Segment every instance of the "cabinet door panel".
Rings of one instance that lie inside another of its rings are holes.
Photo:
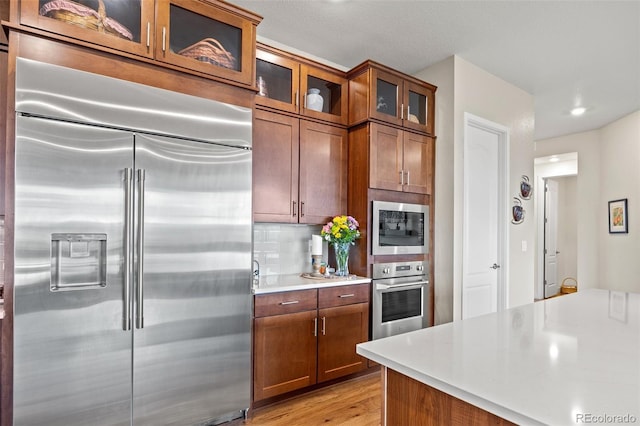
[[[255,27],[252,22],[233,12],[201,2],[190,0],[157,0],[157,20],[155,58],[160,61],[208,74],[217,76],[251,86],[255,83],[253,79],[255,62]]]
[[[300,223],[324,224],[334,216],[346,213],[347,201],[347,130],[323,124],[301,120],[300,127]]]
[[[398,76],[373,68],[370,82],[371,86],[370,90],[372,94],[370,98],[370,117],[376,119],[382,120],[386,122],[398,125],[402,125],[401,115],[403,110],[403,80]]]
[[[259,92],[255,99],[256,104],[267,106],[294,113],[299,113],[299,63],[292,59],[283,57],[269,51],[259,48],[256,52],[256,71]]]
[[[104,12],[97,2],[76,5],[70,8],[76,12],[65,10],[74,4],[45,0],[23,0],[20,4],[20,22],[25,25],[34,27],[73,38],[126,52],[148,57],[153,57],[153,52],[151,44],[153,40],[154,16],[153,2],[137,0],[121,1],[103,0]]]
[[[356,353],[356,344],[367,341],[368,337],[369,317],[369,303],[363,303],[318,310],[319,321],[318,346],[318,382],[334,379],[346,375],[358,372],[367,368],[367,360]]]
[[[402,131],[394,128],[373,123],[371,125],[371,143],[370,152],[371,156],[370,173],[370,181],[369,186],[373,188],[402,191],[402,178],[400,174],[402,170]]]
[[[316,362],[317,340],[315,333],[315,322],[317,310],[298,313],[260,318],[254,319],[254,401],[260,400],[305,387],[316,383]]]
[[[299,120],[287,116],[256,110],[254,118],[253,137],[253,208],[255,221],[296,223],[298,219],[297,195],[298,191]]]
[[[348,116],[347,112],[348,106],[348,87],[346,78],[342,76],[304,64],[300,65],[300,85],[301,101],[300,110],[303,115],[330,122],[340,124],[346,124]],[[323,100],[322,110],[318,111],[308,108],[308,90],[314,88],[319,90]]]
[[[411,128],[423,132],[433,134],[434,125],[433,122],[435,115],[435,94],[433,89],[407,81],[404,84],[404,101],[405,111],[403,125],[407,128]]]
[[[432,138],[426,136],[405,132],[404,135],[403,168],[405,171],[404,186],[403,191],[410,192],[428,194],[431,192],[430,183],[431,183],[432,163]]]

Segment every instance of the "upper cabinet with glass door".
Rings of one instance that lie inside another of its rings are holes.
[[[217,76],[249,86],[254,86],[255,41],[257,24],[261,21],[258,16],[224,2],[213,0],[157,0],[156,59],[171,64],[203,73]]]
[[[321,120],[343,125],[347,125],[347,110],[348,106],[347,81],[343,72],[267,46],[259,44],[256,53],[256,71],[258,92],[256,98],[256,104]]]
[[[149,58],[172,66],[236,83],[254,89],[255,82],[254,73],[256,28],[261,20],[260,16],[220,0],[19,0],[19,24],[47,31],[84,45],[93,44],[96,49],[102,47],[110,51],[114,50]]]
[[[434,131],[435,86],[371,61],[367,61],[349,72],[349,125],[354,125],[372,119],[381,121],[428,134],[433,135]]]
[[[132,0],[21,0],[20,5],[20,24],[59,34],[74,39],[148,57],[153,57],[152,45],[154,26],[154,1]]]

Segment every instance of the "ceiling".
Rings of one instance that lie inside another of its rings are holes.
[[[229,0],[234,4],[262,15],[264,19],[258,27],[258,40],[272,41],[296,51],[303,52],[348,69],[369,58],[408,74],[414,74],[452,55],[456,55],[533,95],[535,100],[536,140],[599,128],[640,108],[640,0],[616,1],[603,0],[597,1],[531,1],[513,0],[509,1],[353,0]],[[575,106],[584,106],[588,110],[580,117],[571,117],[570,110]]]

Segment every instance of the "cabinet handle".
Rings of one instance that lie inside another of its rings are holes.
[[[404,104],[401,104],[401,118],[403,121],[404,117]]]
[[[314,337],[317,337],[318,323],[318,319],[316,316],[314,319]]]
[[[297,214],[296,208],[297,206],[297,202],[295,201],[292,202],[293,205],[292,210],[292,214],[294,218]]]
[[[163,53],[166,52],[166,27],[163,27],[162,32],[162,49]]]
[[[281,305],[288,305],[297,304],[300,302],[297,300],[292,300],[294,301],[288,301],[278,303]]]
[[[303,94],[302,99],[303,97],[302,102],[302,107],[306,109],[307,108],[306,101],[306,94]]]
[[[147,30],[146,47],[149,48],[150,46],[150,22],[148,22],[147,25]]]
[[[407,108],[407,120],[409,120],[410,114],[410,105],[408,105]]]
[[[353,297],[356,295],[352,293],[353,294],[348,294],[340,295],[339,298],[348,298]]]
[[[408,170],[406,171],[407,177],[407,183],[405,184],[410,185],[410,171]]]
[[[299,105],[299,93],[297,90],[295,93],[295,106],[298,107]]]
[[[400,179],[400,185],[403,186],[404,184],[404,171],[402,170],[399,171]]]
[[[304,217],[304,204],[306,203],[302,202],[300,204],[300,217]]]
[[[326,335],[326,317],[322,317],[322,335]]]

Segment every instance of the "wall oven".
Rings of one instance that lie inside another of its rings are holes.
[[[372,255],[420,254],[427,254],[429,242],[429,207],[425,205],[393,202],[373,201],[372,220]]]
[[[421,261],[412,261],[410,262],[380,263],[373,265],[372,332],[372,338],[377,339],[424,328],[429,326],[430,310],[430,298],[428,270],[428,263]]]

